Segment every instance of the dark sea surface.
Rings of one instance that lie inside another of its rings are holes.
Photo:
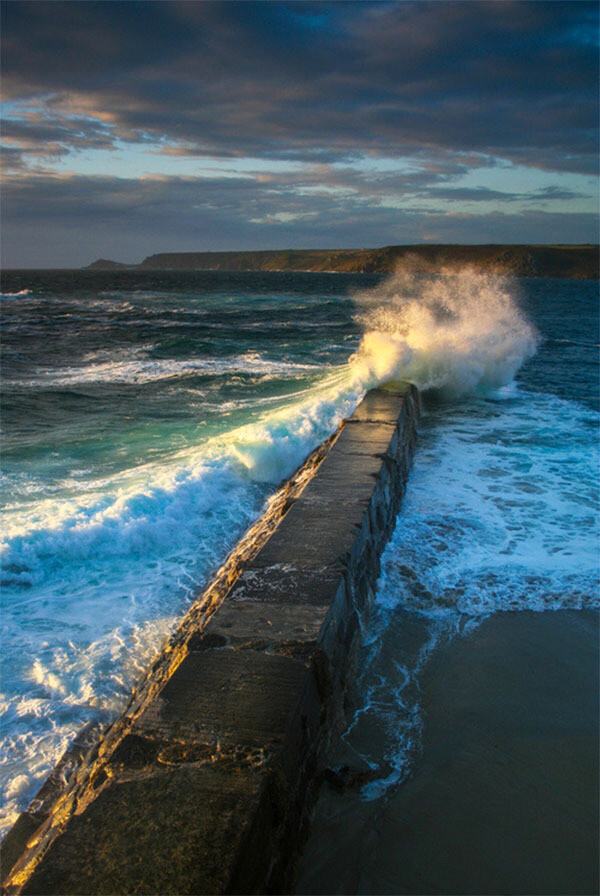
[[[424,392],[425,408],[415,465],[396,531],[385,555],[376,606],[366,636],[362,694],[347,745],[374,774],[360,798],[377,799],[405,776],[420,726],[415,679],[438,639],[502,609],[546,610],[598,606],[598,284],[590,281],[542,280],[509,281],[468,272],[448,277],[428,277],[293,273],[25,271],[2,275],[2,537],[2,745],[0,757],[4,829],[12,823],[85,721],[110,719],[120,710],[134,681],[279,483],[350,413],[368,388],[391,379],[412,379]],[[398,613],[410,613],[423,644],[409,662],[399,649]],[[382,735],[371,753],[354,737],[375,721]],[[396,678],[381,672],[395,661]]]

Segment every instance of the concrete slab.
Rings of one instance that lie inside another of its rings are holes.
[[[364,515],[364,510],[356,520],[338,506],[326,515],[320,507],[313,508],[304,502],[301,506],[294,507],[279,529],[271,538],[251,565],[252,569],[280,566],[290,566],[295,570],[328,570],[352,550],[359,532],[358,523]],[[290,543],[295,545],[294,555],[290,559]]]
[[[210,745],[217,757],[223,746],[238,745],[252,749],[258,747],[267,752],[273,744],[282,742],[288,720],[301,693],[310,663],[310,651],[299,652],[295,657],[268,653],[258,638],[255,643],[263,649],[237,649],[226,647],[190,652],[157,697],[135,724],[132,732],[161,742],[175,740],[188,744],[201,743]]]
[[[165,766],[150,777],[146,775],[118,782],[103,791],[84,813],[73,817],[66,832],[56,840],[54,846],[21,892],[28,894],[78,896],[82,894],[178,894],[224,892],[249,819],[258,805],[263,776],[255,769],[216,763],[202,766]]]
[[[205,635],[225,638],[227,643],[236,646],[258,639],[279,642],[291,639],[297,641],[316,641],[331,603],[316,605],[269,603],[266,606],[264,601],[238,601],[230,599],[226,601],[205,628]]]
[[[367,393],[351,417],[351,421],[360,421],[381,423],[391,426],[395,426],[404,406],[406,398],[410,391],[409,387],[399,385],[394,391],[383,389],[374,389]]]
[[[350,454],[343,451],[331,451],[319,468],[319,486],[326,490],[330,482],[345,483],[349,500],[357,489],[362,488],[366,490],[370,486],[372,491],[373,480],[380,472],[383,462],[382,456],[370,453],[358,453]],[[348,488],[349,481],[353,487]]]
[[[342,453],[380,455],[390,451],[394,453],[395,445],[392,440],[397,440],[397,434],[390,436],[390,424],[378,423],[358,422],[353,425],[345,425],[336,443],[336,454]]]
[[[293,606],[313,606],[316,612],[320,612],[320,608],[331,605],[341,585],[342,565],[335,561],[327,568],[308,568],[299,566],[283,557],[281,562],[266,567],[261,564],[269,560],[261,555],[240,576],[227,597],[227,602],[240,602],[245,601],[271,603]]]

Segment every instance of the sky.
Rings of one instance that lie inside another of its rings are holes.
[[[2,266],[7,267],[79,267],[101,257],[135,264],[154,252],[297,248],[353,248],[422,243],[577,243],[598,241],[598,3],[437,0],[433,2],[186,2],[154,0],[87,2],[9,0],[2,3]]]

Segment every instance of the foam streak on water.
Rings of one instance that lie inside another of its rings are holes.
[[[377,799],[404,779],[418,754],[422,724],[418,682],[424,665],[439,642],[469,632],[489,614],[500,611],[575,609],[600,607],[599,559],[598,412],[574,402],[517,389],[501,400],[473,400],[454,407],[437,406],[425,414],[413,470],[394,533],[383,557],[375,609],[369,624],[362,659],[361,699],[346,738],[348,748],[374,771],[374,780],[363,789],[363,797]]]
[[[378,606],[368,640],[364,705],[357,715],[354,733],[375,713],[386,713],[388,779],[403,773],[401,740],[408,750],[418,725],[418,704],[409,700],[417,669],[447,627],[517,601],[538,608],[569,602],[578,607],[593,598],[589,574],[580,561],[590,548],[587,452],[591,440],[589,412],[553,395],[510,391],[514,375],[535,350],[539,336],[515,298],[514,283],[465,272],[421,279],[405,273],[383,283],[357,276],[96,273],[23,275],[5,286],[3,403],[5,432],[3,537],[3,745],[0,754],[0,778],[4,787],[3,826],[7,827],[32,796],[79,728],[92,718],[110,719],[122,706],[136,677],[280,482],[350,413],[368,388],[392,379],[410,379],[435,395],[399,527],[386,557]],[[399,607],[418,619],[420,652],[416,660],[393,651],[393,633]],[[396,680],[383,673],[389,663],[377,642],[391,645]]]

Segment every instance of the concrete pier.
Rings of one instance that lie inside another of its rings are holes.
[[[391,534],[406,482],[415,439],[419,400],[415,387],[372,390],[316,458],[308,473],[281,499],[279,510],[256,546],[222,573],[219,588],[213,584],[193,608],[151,669],[124,712],[80,763],[76,773],[43,814],[25,813],[7,837],[6,894],[193,894],[287,892],[293,885],[295,861],[307,834],[311,809],[326,768],[329,746],[344,728],[344,694],[353,677],[353,663],[361,622],[373,598],[381,552]]]

